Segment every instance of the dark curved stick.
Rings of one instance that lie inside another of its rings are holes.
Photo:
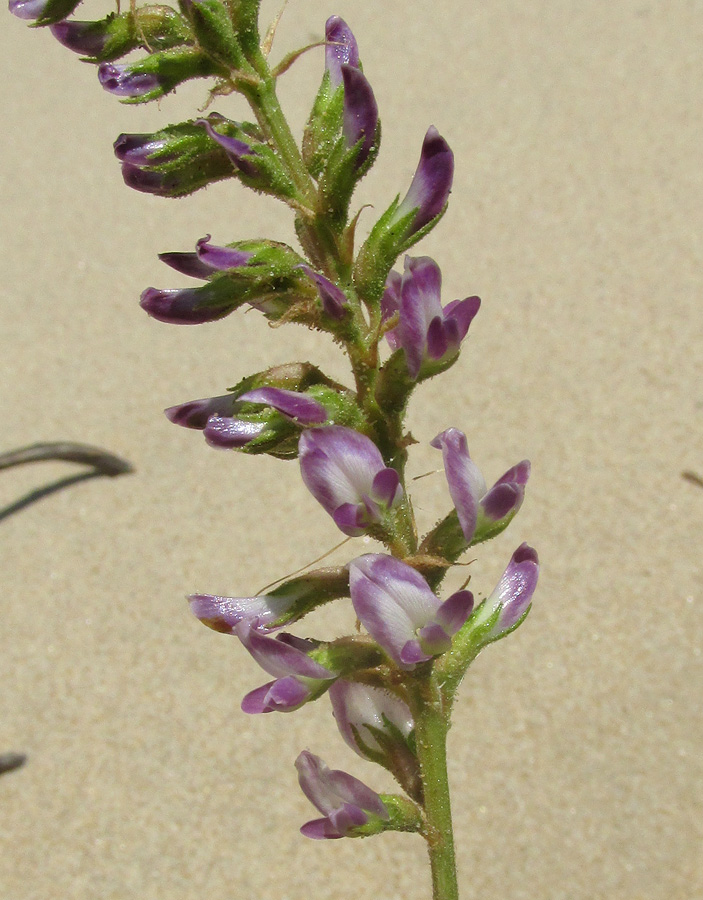
[[[94,468],[97,473],[111,477],[134,471],[132,465],[125,460],[100,448],[73,442],[49,442],[34,444],[15,450],[0,454],[0,469],[2,469],[33,462],[54,460],[72,462],[88,465]]]
[[[49,442],[35,444],[0,454],[0,470],[28,463],[47,461],[64,461],[85,464],[91,467],[90,471],[62,478],[43,487],[35,489],[8,506],[0,510],[0,521],[41,499],[64,488],[79,482],[102,476],[112,477],[133,472],[134,468],[129,462],[100,448],[73,442]]]
[[[27,758],[25,754],[15,753],[11,752],[0,754],[0,775],[7,773],[23,766]]]

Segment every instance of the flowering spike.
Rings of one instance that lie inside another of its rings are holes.
[[[300,786],[307,798],[323,814],[323,818],[311,821],[302,826],[301,833],[313,839],[331,839],[354,836],[354,831],[375,819],[388,822],[389,813],[379,795],[356,778],[338,770],[332,770],[318,757],[308,751],[303,751],[296,760]]]
[[[382,521],[385,511],[397,505],[403,497],[403,490],[396,475],[387,474],[378,482],[374,480],[387,469],[380,452],[374,443],[366,436],[344,426],[327,426],[305,431],[300,435],[299,456],[303,480],[312,494],[333,518],[340,529],[347,535],[356,536],[363,534],[372,523]]]
[[[349,563],[351,599],[357,616],[373,638],[402,669],[410,669],[420,662],[426,661],[450,648],[452,637],[469,617],[473,604],[473,597],[470,591],[459,591],[442,604],[419,572],[394,557],[380,554],[367,554]]]

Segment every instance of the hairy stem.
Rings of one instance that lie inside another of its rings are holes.
[[[432,875],[433,900],[458,900],[458,891],[447,766],[446,741],[449,724],[441,693],[432,675],[424,685],[425,689],[415,711],[417,751],[420,765],[426,817],[425,836],[427,841]]]

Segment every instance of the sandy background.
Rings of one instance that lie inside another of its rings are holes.
[[[427,441],[450,423],[467,431],[472,454],[490,480],[525,455],[534,463],[526,504],[511,529],[479,553],[472,588],[489,592],[515,546],[526,538],[539,549],[544,568],[532,615],[519,633],[481,655],[464,686],[450,741],[460,876],[465,900],[693,900],[703,897],[703,572],[703,489],[681,478],[682,470],[703,471],[703,184],[701,114],[703,99],[703,4],[697,0],[368,2],[341,0],[335,8],[294,0],[281,25],[274,56],[320,36],[327,14],[341,13],[354,28],[385,126],[380,159],[358,196],[380,210],[409,183],[426,127],[433,122],[456,150],[457,172],[449,213],[419,251],[436,257],[445,272],[444,301],[478,292],[485,301],[462,359],[449,375],[418,390],[409,423],[419,441],[410,471],[417,475],[439,464]],[[325,699],[291,716],[248,717],[239,711],[240,696],[263,681],[259,669],[235,640],[210,632],[191,617],[183,598],[192,591],[245,594],[304,564],[337,542],[340,536],[301,484],[296,465],[211,451],[198,434],[173,427],[160,412],[166,405],[215,394],[266,364],[309,358],[343,379],[347,367],[324,341],[300,329],[271,330],[254,313],[191,329],[154,323],[136,305],[142,288],[186,283],[156,260],[158,250],[188,250],[206,232],[219,243],[258,235],[293,241],[286,209],[232,185],[218,185],[179,203],[126,190],[110,145],[121,131],[149,131],[190,116],[206,97],[203,85],[188,86],[158,106],[126,108],[98,88],[95,72],[42,33],[5,14],[0,34],[3,126],[0,209],[2,220],[2,450],[41,440],[74,439],[102,445],[131,459],[138,473],[120,480],[88,480],[1,521],[0,749],[27,752],[27,766],[0,778],[0,896],[5,900],[369,900],[379,897],[427,900],[430,892],[422,841],[403,835],[315,844],[297,834],[313,810],[297,788],[293,759],[304,746],[384,790],[392,783],[340,743]],[[299,130],[319,80],[323,51],[309,54],[281,82],[283,100]],[[0,508],[75,469],[54,463],[1,473]],[[449,507],[443,476],[418,481],[414,496],[425,527]],[[296,630],[325,637],[350,628],[349,607],[339,602]],[[235,96],[214,106],[234,119],[245,115],[243,101]],[[360,541],[332,558],[344,561],[365,547]]]

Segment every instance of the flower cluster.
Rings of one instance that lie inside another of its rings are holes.
[[[438,223],[446,208],[453,180],[454,154],[434,125],[427,130],[414,176],[371,227],[361,247],[355,248],[358,215],[349,210],[354,188],[378,157],[381,133],[378,106],[350,27],[336,15],[326,21],[321,82],[299,148],[276,99],[276,79],[303,51],[291,53],[272,69],[268,60],[274,28],[262,42],[258,30],[258,0],[182,0],[177,8],[146,5],[90,22],[70,19],[78,0],[8,0],[14,15],[49,27],[58,41],[96,65],[100,85],[125,103],[157,100],[191,78],[210,78],[212,98],[238,92],[251,104],[257,123],[232,120],[216,112],[149,133],[120,134],[113,147],[126,183],[138,191],[175,198],[230,177],[291,207],[302,252],[275,241],[261,239],[214,243],[209,234],[196,241],[194,250],[164,252],[159,257],[174,273],[197,281],[196,286],[145,289],[140,304],[150,317],[174,325],[206,325],[245,308],[257,310],[273,324],[295,323],[330,335],[349,359],[354,386],[342,385],[308,362],[295,362],[258,371],[220,395],[173,405],[165,413],[176,425],[200,431],[210,446],[297,461],[304,485],[343,535],[379,544],[341,566],[316,569],[250,596],[192,595],[188,600],[195,616],[215,631],[235,636],[271,680],[247,693],[240,704],[245,713],[292,712],[328,693],[341,738],[359,755],[390,770],[405,794],[382,795],[306,750],[295,760],[302,790],[322,816],[302,826],[303,834],[314,839],[364,836],[390,830],[446,835],[443,840],[428,840],[432,860],[448,843],[447,805],[439,798],[435,742],[444,740],[455,692],[470,663],[483,648],[517,628],[529,611],[540,570],[536,551],[523,542],[514,552],[495,588],[482,599],[465,587],[443,594],[442,579],[465,550],[501,533],[520,509],[531,468],[527,460],[516,463],[490,487],[470,456],[465,433],[449,426],[429,443],[442,454],[451,509],[425,536],[419,536],[405,477],[408,448],[415,442],[403,424],[406,407],[414,387],[454,366],[482,301],[476,296],[441,303],[441,271],[435,260],[406,252]],[[360,631],[327,642],[284,631],[325,603],[346,600]]]

